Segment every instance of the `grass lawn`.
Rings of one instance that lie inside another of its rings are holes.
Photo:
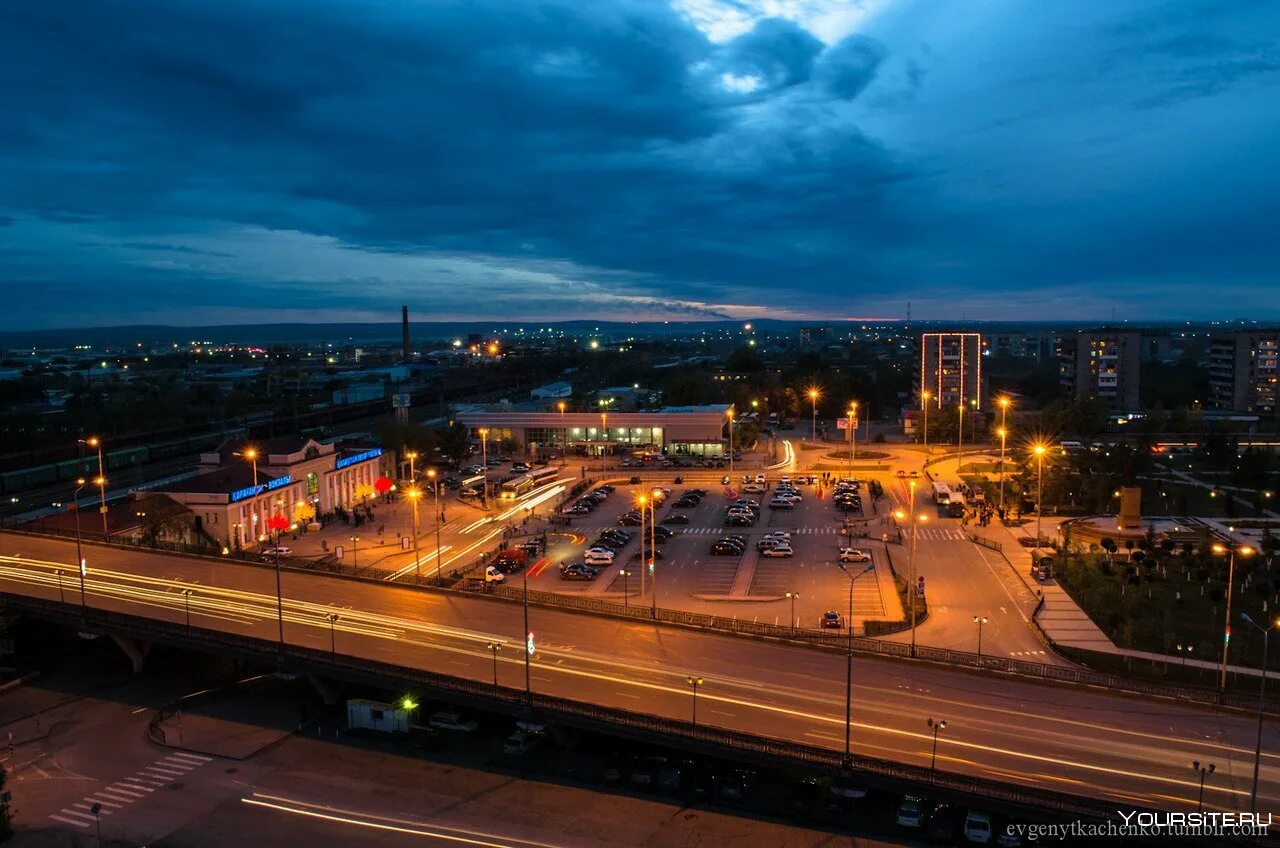
[[[1228,563],[1225,557],[1161,556],[1161,564],[1148,568],[1147,563],[1156,558],[1148,554],[1145,563],[1129,566],[1122,550],[1109,567],[1105,553],[1074,554],[1064,559],[1060,553],[1056,573],[1059,582],[1118,646],[1179,656],[1179,644],[1183,655],[1214,661],[1221,659],[1225,621],[1225,587]],[[1230,663],[1255,667],[1261,660],[1262,636],[1238,616],[1243,612],[1260,623],[1280,611],[1280,596],[1276,591],[1276,572],[1267,567],[1265,556],[1237,557],[1231,622]],[[1280,650],[1270,656],[1271,668],[1280,668]],[[1141,577],[1133,578],[1130,571],[1137,571]]]

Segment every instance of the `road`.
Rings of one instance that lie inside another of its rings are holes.
[[[930,737],[925,718],[946,719],[949,725],[939,741],[938,764],[943,769],[1128,802],[1182,808],[1194,806],[1197,785],[1189,765],[1194,759],[1217,765],[1205,789],[1206,807],[1247,810],[1255,724],[1248,716],[1212,713],[1181,704],[1123,697],[1107,692],[1053,687],[948,669],[861,658],[855,662],[853,749],[857,753],[928,766]],[[843,748],[845,659],[837,654],[703,633],[533,609],[530,622],[537,644],[530,682],[539,692],[669,717],[688,718],[692,702],[685,677],[693,672],[706,679],[698,694],[699,722],[839,749]],[[485,681],[493,675],[493,660],[484,643],[493,639],[505,645],[498,658],[500,684],[516,688],[525,685],[520,607],[481,599],[431,595],[392,585],[363,584],[319,575],[284,573],[285,637],[289,643]],[[275,574],[266,569],[152,553],[90,548],[86,601],[93,606],[182,623],[189,596],[192,625],[270,639],[277,638]],[[48,599],[60,597],[55,570],[74,559],[74,545],[62,541],[0,534],[0,590]],[[1264,754],[1259,808],[1273,810],[1280,800],[1280,763],[1275,753]],[[64,577],[62,592],[70,604],[80,600],[75,580]],[[1262,747],[1270,753],[1280,741],[1276,729],[1267,726]],[[331,638],[329,614],[339,615]]]

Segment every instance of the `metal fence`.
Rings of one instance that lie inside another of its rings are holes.
[[[987,538],[970,532],[969,537],[971,542],[999,552],[1003,552],[1003,547],[1002,543]]]

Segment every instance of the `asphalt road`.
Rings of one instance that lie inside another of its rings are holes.
[[[855,663],[853,749],[859,753],[925,766],[929,761],[928,717],[949,721],[938,749],[938,768],[1112,799],[1181,808],[1195,805],[1197,784],[1189,764],[1195,759],[1217,765],[1204,791],[1207,808],[1247,810],[1255,724],[1249,716],[1216,714],[1178,703],[1122,697],[1108,692],[1053,687],[947,669],[860,658]],[[688,718],[692,704],[685,677],[692,672],[706,678],[697,698],[699,722],[841,749],[843,745],[845,658],[826,652],[535,609],[530,618],[537,645],[530,682],[540,692],[664,716]],[[284,574],[285,638],[292,643],[480,680],[491,680],[494,662],[484,643],[495,639],[505,645],[498,658],[500,683],[515,687],[525,685],[520,607],[481,599],[435,596],[398,587],[361,584],[317,575]],[[183,622],[188,588],[193,625],[267,638],[277,635],[275,577],[271,570],[150,553],[89,548],[88,602],[92,606]],[[74,545],[61,541],[0,534],[0,590],[51,599],[60,597],[55,570],[74,559]],[[1274,809],[1280,801],[1280,771],[1275,753],[1263,759],[1260,809]],[[70,568],[61,589],[69,603],[80,600]],[[1263,751],[1275,750],[1278,732],[1267,726]],[[331,640],[328,615],[339,614]]]

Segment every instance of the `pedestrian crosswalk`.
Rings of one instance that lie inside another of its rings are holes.
[[[156,790],[183,776],[210,761],[212,757],[184,752],[175,752],[138,771],[134,775],[99,789],[53,814],[48,818],[58,822],[80,828],[87,828],[95,823],[94,805],[98,807],[97,816],[109,816],[121,811],[128,805],[145,798]]]

